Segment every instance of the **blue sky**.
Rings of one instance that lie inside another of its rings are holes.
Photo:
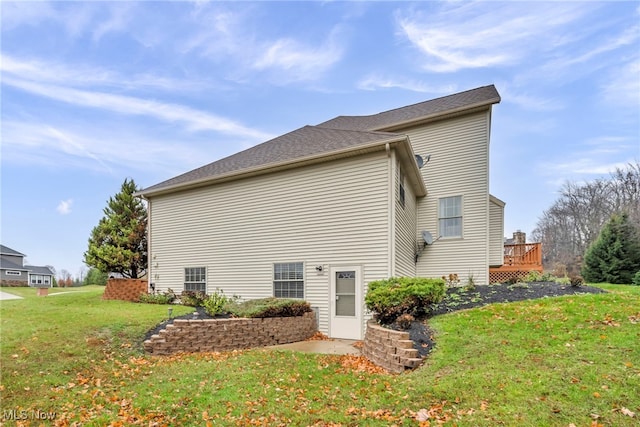
[[[125,178],[132,178],[143,188],[308,124],[316,124],[338,115],[370,114],[494,83],[503,99],[494,109],[491,145],[491,193],[506,202],[505,236],[520,228],[530,234],[542,212],[552,204],[563,182],[595,179],[640,157],[640,5],[636,2],[258,2],[1,2],[1,243],[27,254],[30,264],[50,264],[78,275],[91,229],[100,221],[107,199],[118,191]]]

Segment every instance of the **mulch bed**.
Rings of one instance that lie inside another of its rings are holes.
[[[420,357],[425,357],[435,345],[434,334],[427,324],[428,318],[439,315],[461,310],[479,307],[494,303],[512,302],[525,300],[568,295],[592,293],[606,293],[602,289],[588,286],[574,287],[567,285],[560,285],[554,282],[532,282],[534,283],[498,284],[483,286],[478,286],[473,290],[468,290],[461,286],[448,288],[446,295],[442,302],[431,307],[426,316],[411,323],[411,327],[406,331],[410,333],[410,338],[414,343],[414,348],[418,350]],[[167,320],[157,325],[146,333],[144,340],[150,339],[152,335],[156,334],[177,319],[201,319],[214,318],[207,313],[203,307],[198,307],[194,313],[176,317]],[[395,330],[404,330],[394,324],[386,326]],[[227,315],[220,318],[230,317]]]
[[[451,287],[447,289],[446,295],[442,302],[433,306],[425,317],[412,322],[411,326],[407,331],[414,343],[414,348],[418,350],[420,357],[425,357],[435,345],[432,331],[427,324],[428,318],[439,315],[461,310],[479,307],[489,304],[520,301],[548,297],[592,293],[606,293],[602,289],[588,286],[574,287],[567,285],[560,285],[554,282],[532,282],[534,283],[499,284],[484,286],[478,286],[473,290],[467,290],[463,287]],[[403,330],[394,324],[387,326],[395,330]]]

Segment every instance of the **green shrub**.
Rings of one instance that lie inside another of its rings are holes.
[[[235,301],[236,297],[227,297],[222,290],[216,289],[215,291],[203,300],[203,304],[207,313],[213,316],[230,312],[229,305]]]
[[[632,284],[638,286],[640,286],[640,271],[638,271],[634,276],[633,281],[632,279]]]
[[[555,283],[562,285],[569,285],[571,284],[571,280],[569,277],[566,276],[564,277],[554,279]]]
[[[522,281],[528,283],[541,281],[541,277],[542,275],[540,272],[536,271],[529,271],[526,276],[522,279]]]
[[[371,282],[365,300],[366,307],[373,312],[375,320],[382,324],[392,324],[400,315],[407,314],[418,316],[424,314],[431,304],[439,303],[444,297],[446,290],[445,279],[418,278],[400,277]]]
[[[557,279],[556,278],[551,272],[545,272],[543,273],[542,274],[540,278],[542,282],[553,282]]]
[[[299,316],[312,311],[310,304],[304,300],[290,299],[286,299],[270,297],[270,298],[257,299],[245,301],[241,303],[227,304],[226,307],[233,315],[238,317],[257,318],[282,317],[292,317]]]
[[[183,291],[180,296],[180,301],[182,305],[194,307],[199,307],[204,306],[204,302],[207,297],[206,293],[201,291]]]
[[[169,304],[173,302],[176,298],[175,293],[170,289],[166,290],[168,291],[162,293],[155,291],[151,293],[145,294],[140,295],[139,302],[143,303],[152,304]]]

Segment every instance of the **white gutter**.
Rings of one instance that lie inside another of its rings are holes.
[[[176,184],[149,191],[142,190],[133,194],[136,196],[149,197],[197,187],[220,181],[225,181],[238,179],[264,173],[276,171],[296,166],[301,166],[305,164],[318,162],[327,159],[345,157],[350,153],[372,151],[377,148],[379,149],[384,145],[385,147],[391,143],[400,142],[407,139],[405,135],[399,135],[386,139],[367,144],[330,152],[325,152],[291,160],[266,164],[213,176]]]

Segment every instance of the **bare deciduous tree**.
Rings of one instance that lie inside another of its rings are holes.
[[[608,179],[599,179],[581,184],[566,182],[561,189],[560,196],[548,210],[544,211],[532,233],[532,238],[543,243],[545,269],[565,268],[571,274],[577,274],[580,270],[583,255],[588,247],[598,236],[603,227],[612,215],[624,212],[628,214],[630,221],[640,226],[640,163],[636,161],[614,171]]]

